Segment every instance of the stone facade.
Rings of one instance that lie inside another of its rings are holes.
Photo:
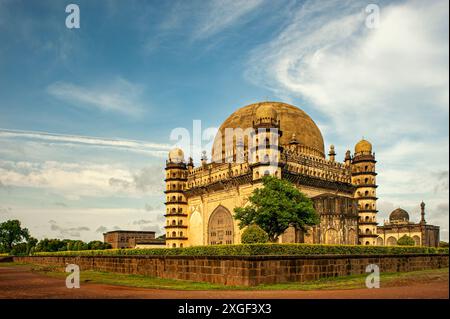
[[[136,242],[150,240],[150,241],[155,240],[155,231],[136,231],[116,230],[118,231],[113,231],[102,234],[104,235],[104,242],[111,244],[113,249],[124,248],[133,248],[136,246]]]
[[[380,272],[403,272],[448,267],[448,255],[411,255],[362,255],[310,256],[306,257],[292,256],[224,256],[195,257],[189,256],[94,256],[65,257],[59,256],[39,256],[13,257],[15,262],[21,262],[37,264],[58,266],[63,270],[67,264],[76,264],[80,266],[80,270],[92,270],[128,274],[136,274],[162,278],[188,280],[200,282],[207,282],[232,286],[253,286],[261,284],[271,284],[289,282],[304,282],[329,277],[365,274],[368,264],[377,264],[380,268]]]

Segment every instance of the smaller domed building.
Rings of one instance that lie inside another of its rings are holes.
[[[377,245],[386,245],[390,246],[397,245],[397,241],[403,236],[406,235],[414,239],[416,246],[427,246],[438,247],[439,243],[439,226],[428,225],[425,220],[425,204],[423,201],[420,205],[421,209],[421,220],[417,223],[411,222],[410,217],[408,212],[401,208],[396,209],[390,213],[388,222],[385,222],[383,226],[377,226]]]

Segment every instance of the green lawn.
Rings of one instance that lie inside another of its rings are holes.
[[[260,285],[255,287],[235,286],[227,286],[216,284],[150,277],[141,275],[132,275],[93,271],[81,271],[81,283],[97,283],[124,286],[159,289],[192,290],[319,290],[342,289],[350,289],[365,288],[365,284],[366,274],[342,277],[324,278],[320,280],[301,283],[295,282],[279,284],[265,285]],[[380,283],[381,287],[396,286],[402,286],[414,283],[437,281],[448,281],[448,268],[439,269],[401,273],[381,273]],[[54,277],[63,278],[68,275],[55,267],[33,265],[31,264],[7,263],[0,263],[0,267],[11,266],[28,267],[33,271],[46,275]]]

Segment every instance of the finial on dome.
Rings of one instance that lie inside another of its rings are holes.
[[[329,155],[328,153],[330,161],[334,162],[335,161],[336,151],[335,153],[335,148],[333,144],[330,145]]]

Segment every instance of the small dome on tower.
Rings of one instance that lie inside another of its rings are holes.
[[[364,139],[360,140],[355,146],[355,153],[368,153],[372,152],[372,144],[368,141]]]
[[[184,152],[179,148],[173,148],[169,153],[169,161],[176,163],[180,163],[184,161]]]
[[[273,104],[265,103],[258,107],[255,113],[255,118],[258,120],[262,119],[267,120],[276,120],[277,118],[277,112],[273,106],[271,105]]]
[[[389,221],[392,223],[408,223],[409,221],[409,216],[408,212],[401,208],[398,208],[391,212],[391,213],[389,216]]]

